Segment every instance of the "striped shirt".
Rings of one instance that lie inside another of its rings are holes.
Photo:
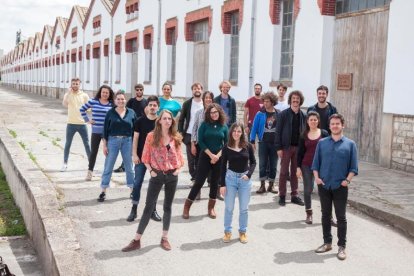
[[[107,104],[101,104],[99,100],[95,99],[90,99],[89,101],[80,108],[80,111],[82,116],[85,121],[86,122],[91,121],[90,120],[86,112],[89,109],[93,110],[92,111],[92,118],[90,118],[96,122],[92,125],[92,133],[101,134],[103,131],[104,122],[106,114],[112,107],[112,103],[110,102]]]

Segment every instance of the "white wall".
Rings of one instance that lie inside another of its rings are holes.
[[[391,1],[389,15],[388,38],[385,79],[384,98],[384,103],[383,112],[388,113],[414,115],[414,107],[413,109],[414,95],[413,81],[414,73],[414,39],[412,27],[414,24],[414,19],[412,12],[414,9],[414,1],[403,1]]]

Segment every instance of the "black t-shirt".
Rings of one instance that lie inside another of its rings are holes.
[[[327,106],[324,108],[319,108],[317,105],[316,107],[316,111],[320,116],[320,128],[323,129],[324,129],[330,133],[328,121],[329,121],[329,109],[328,111],[329,106]]]
[[[141,116],[145,115],[144,110],[147,105],[147,101],[144,97],[141,101],[138,101],[135,97],[130,99],[129,99],[126,106],[129,108],[133,109],[136,114],[137,118],[141,117]]]
[[[266,120],[262,142],[273,143],[274,143],[276,135],[276,112],[267,112],[266,110]]]
[[[148,133],[154,130],[155,126],[155,119],[153,120],[148,119],[148,117],[144,115],[139,118],[138,119],[135,123],[134,128],[134,132],[138,132],[139,133],[137,150],[137,154],[139,158],[141,158],[146,139]]]
[[[294,113],[293,110],[291,112],[293,113],[292,118],[292,125],[291,142],[291,146],[298,146],[299,142],[300,132],[300,110],[298,113]]]

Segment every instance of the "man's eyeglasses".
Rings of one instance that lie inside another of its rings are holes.
[[[143,89],[142,88],[139,88],[135,89],[135,91],[143,91]]]

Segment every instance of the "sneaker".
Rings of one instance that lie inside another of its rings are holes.
[[[285,196],[280,196],[279,198],[279,202],[278,202],[280,206],[285,206],[286,205]]]
[[[239,238],[240,242],[244,244],[248,242],[246,233],[240,232],[239,234]]]
[[[89,170],[88,169],[87,176],[85,177],[85,181],[91,181],[92,180],[93,172]]]
[[[63,163],[63,164],[60,170],[61,172],[65,172],[66,171],[68,166],[67,167],[67,163]]]
[[[113,172],[118,173],[126,172],[125,171],[125,170],[123,166],[120,166],[120,167],[114,170]]]
[[[301,198],[297,196],[291,198],[291,203],[296,204],[302,206],[304,206],[305,205]]]
[[[332,245],[328,243],[324,243],[324,244],[318,247],[315,251],[315,253],[324,253],[329,251],[332,250]]]
[[[231,240],[231,236],[232,236],[231,232],[225,232],[223,239],[222,239],[224,243],[229,243]]]
[[[338,249],[337,258],[340,260],[345,260],[346,258],[346,256],[345,247],[341,246],[340,245]]]
[[[100,202],[104,202],[106,198],[106,196],[105,192],[101,192],[101,193],[98,198],[97,201]]]

